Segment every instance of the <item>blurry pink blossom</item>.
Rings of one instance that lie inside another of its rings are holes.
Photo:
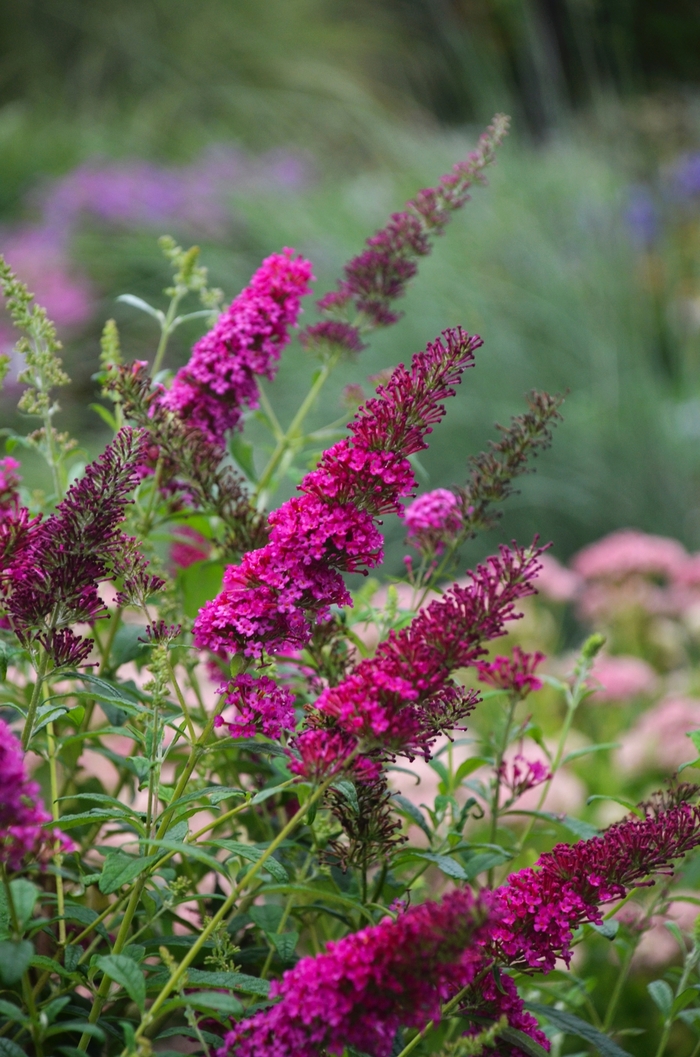
[[[675,614],[688,603],[676,582],[688,562],[687,552],[678,541],[629,529],[616,532],[585,548],[572,559],[573,568],[585,581],[579,600],[580,615],[589,620],[606,619],[623,610],[641,609],[651,614]]]
[[[530,760],[519,752],[509,762],[504,759],[500,769],[500,778],[505,791],[509,792],[508,801],[512,803],[530,790],[539,786],[550,779],[552,775],[548,765],[540,760]]]
[[[463,524],[459,501],[455,494],[444,488],[439,488],[420,496],[406,507],[405,514],[408,541],[419,550],[426,553],[440,555],[448,544],[456,538],[462,529]]]
[[[588,580],[595,579],[606,579],[619,582],[631,573],[647,576],[661,576],[672,580],[688,559],[686,551],[678,541],[669,538],[651,535],[632,529],[626,529],[611,534],[579,551],[572,561],[572,566],[576,573]]]
[[[211,547],[209,540],[196,530],[187,525],[177,526],[173,534],[174,539],[170,547],[170,559],[174,567],[184,569],[196,562],[206,559],[209,555]]]
[[[582,583],[581,577],[576,573],[562,565],[559,561],[548,553],[543,553],[539,559],[541,569],[538,575],[536,584],[538,592],[553,601],[565,603],[573,600],[578,593]]]
[[[638,772],[647,767],[669,773],[694,757],[695,751],[686,734],[700,728],[700,699],[679,696],[667,698],[642,715],[636,724],[625,736],[623,744],[617,755],[618,764],[624,772]]]
[[[648,694],[654,691],[657,679],[654,669],[646,662],[640,658],[632,656],[608,656],[599,654],[595,660],[589,685],[597,688],[589,700],[595,703],[608,701],[625,702],[641,694]]]
[[[12,269],[35,295],[36,303],[44,307],[49,317],[60,327],[77,327],[85,323],[92,315],[93,299],[89,284],[84,278],[74,274],[62,244],[47,229],[26,227],[14,232],[3,240],[3,253]]]
[[[530,693],[542,688],[542,682],[535,674],[536,669],[546,656],[538,651],[532,654],[523,651],[517,644],[513,649],[511,658],[498,655],[490,661],[477,661],[475,666],[479,674],[479,680],[495,688],[516,693],[523,699]]]
[[[700,908],[695,904],[680,900],[675,900],[669,904],[664,913],[653,916],[643,934],[635,951],[632,963],[633,967],[641,969],[653,969],[666,964],[678,956],[679,950],[678,944],[666,926],[665,922],[673,922],[686,934],[691,933],[694,922],[700,912]],[[630,902],[623,905],[615,914],[615,918],[633,930],[638,930],[643,922],[643,908],[637,903]]]

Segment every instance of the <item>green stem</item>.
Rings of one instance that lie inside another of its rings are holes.
[[[32,1021],[31,1033],[36,1052],[36,1057],[43,1057],[44,1052],[39,1032],[40,1027],[35,999],[27,969],[22,976],[22,990],[29,1014]],[[11,886],[3,863],[2,868],[2,877],[10,919],[14,934],[20,939],[22,934],[17,916]]]
[[[269,857],[287,838],[303,820],[309,809],[320,800],[337,776],[333,774],[326,779],[300,808],[235,887],[229,896],[209,922],[172,974],[143,1018],[135,1034],[137,1039],[142,1037],[171,993],[181,982],[188,968],[198,955],[205,943],[234,906],[240,895],[255,877]],[[350,762],[350,756],[346,762]]]
[[[692,949],[688,953],[685,959],[683,971],[676,987],[675,997],[678,998],[686,988],[690,974],[694,969],[700,956],[700,947],[695,943]],[[666,1021],[655,1057],[662,1057],[665,1052],[668,1041],[674,1021],[673,1017],[668,1017]]]
[[[336,362],[335,358],[323,364],[307,395],[298,410],[285,434],[280,438],[270,458],[259,479],[253,498],[257,499],[259,508],[263,507],[268,487],[281,460],[298,436],[301,427],[329,376]]]
[[[172,298],[164,321],[161,326],[161,334],[153,364],[151,373],[153,377],[157,374],[161,367],[166,351],[169,338],[178,307],[181,300],[184,295],[177,295]]]
[[[57,907],[59,938],[60,947],[66,947],[66,938],[65,903],[63,880],[61,872],[63,860],[61,840],[56,840],[54,847],[54,855]],[[49,763],[52,815],[54,820],[58,825],[60,818],[59,796],[57,770],[55,731],[53,721],[47,724],[47,742]]]
[[[520,699],[519,695],[513,693],[509,694],[509,704],[503,734],[498,745],[495,766],[495,774],[491,805],[491,818],[489,842],[495,845],[497,833],[499,816],[501,780],[501,771],[506,750],[508,746],[510,733],[513,723],[516,708]],[[488,886],[492,889],[494,881],[494,867],[488,871]]]
[[[22,746],[24,751],[27,751],[31,736],[36,716],[37,708],[42,696],[42,685],[48,669],[49,659],[48,653],[42,649],[38,667],[36,670],[36,678],[28,710],[22,737]]]
[[[142,876],[136,883],[132,892],[112,950],[112,954],[119,954],[123,949],[126,943],[133,918],[137,909],[143,888],[146,882],[146,876]],[[105,974],[94,998],[88,1019],[88,1024],[95,1024],[99,1018],[112,982],[111,978]],[[90,1038],[89,1033],[83,1033],[78,1045],[78,1049],[85,1050]]]
[[[629,974],[632,959],[636,946],[629,950],[625,959],[618,972],[614,989],[610,998],[603,1022],[602,1031],[606,1034],[612,1025],[618,1005],[620,999]]]
[[[174,689],[185,718],[191,741],[194,742],[196,739],[196,734],[188,707],[176,677],[174,669],[169,657],[167,659],[167,668],[171,683]]]
[[[434,1029],[436,1021],[431,1020],[426,1024],[425,1028],[412,1039],[400,1052],[396,1057],[407,1057],[425,1038]],[[441,1019],[448,1015],[457,1007],[464,996],[473,984],[471,984],[461,989],[454,998],[444,1005],[441,1010]]]

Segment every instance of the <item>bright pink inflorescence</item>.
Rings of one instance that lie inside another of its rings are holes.
[[[278,739],[284,730],[292,730],[295,724],[294,695],[288,690],[279,686],[267,676],[254,677],[246,674],[241,674],[224,686],[219,689],[218,694],[225,694],[227,704],[235,706],[239,714],[236,719],[227,723],[221,716],[216,716],[215,725],[219,727],[226,725],[230,734],[235,737],[252,737],[259,732],[273,739]]]
[[[72,843],[56,829],[47,829],[46,824],[52,821],[41,802],[38,784],[28,779],[25,771],[22,747],[6,723],[0,720],[0,861],[11,870],[19,870],[28,856],[37,857],[43,852],[46,844],[49,840],[60,841],[63,851],[72,851]]]
[[[323,692],[309,713],[309,727],[295,741],[302,758],[291,765],[293,770],[308,777],[319,774],[321,763],[314,752],[326,753],[323,736],[335,739],[342,733],[345,745],[353,742],[373,754],[397,753],[430,755],[430,744],[441,731],[449,730],[461,723],[477,701],[475,693],[466,691],[451,680],[451,672],[473,664],[485,652],[483,643],[505,633],[505,621],[516,619],[515,604],[519,599],[535,592],[531,582],[537,574],[539,549],[501,548],[500,555],[491,557],[470,574],[467,585],[454,584],[443,597],[421,610],[406,630],[391,633],[388,639],[380,644],[373,658],[362,661],[342,683]]]
[[[533,866],[514,874],[491,895],[481,893],[477,902],[468,889],[453,891],[438,904],[428,903],[332,944],[323,955],[302,959],[270,992],[280,1003],[235,1027],[226,1037],[217,1057],[319,1057],[323,1051],[338,1055],[348,1044],[379,1057],[388,1057],[398,1026],[421,1028],[440,1015],[440,1005],[468,986],[460,1007],[463,1015],[491,1021],[506,1013],[510,1026],[523,1031],[547,1050],[550,1044],[522,1003],[513,981],[503,973],[497,986],[491,970],[495,967],[550,972],[558,958],[570,961],[573,931],[584,922],[601,923],[600,905],[623,897],[655,871],[668,871],[673,861],[700,844],[700,809],[687,801],[698,789],[683,786],[642,806],[645,817],[628,817],[593,839],[556,847]],[[521,1049],[503,1042],[497,1051],[521,1057]]]
[[[511,802],[520,797],[529,790],[549,780],[553,776],[548,767],[540,760],[529,760],[519,752],[509,761],[504,761],[501,765],[499,776],[503,787],[509,791]]]
[[[437,555],[442,554],[446,546],[459,536],[463,528],[463,520],[458,499],[453,493],[446,489],[439,488],[420,496],[407,507],[405,513],[408,542],[414,545],[419,551]]]
[[[224,444],[226,432],[239,427],[244,408],[258,406],[256,375],[273,380],[280,353],[290,340],[289,330],[296,324],[300,311],[300,298],[310,292],[309,283],[313,278],[311,263],[286,247],[283,252],[266,258],[247,286],[220,316],[213,329],[201,338],[194,347],[189,363],[177,372],[171,388],[163,398],[164,403],[190,424],[199,428],[208,440],[220,446]]]
[[[510,876],[506,885],[496,891],[502,902],[502,913],[492,930],[489,948],[502,964],[540,971],[554,969],[556,958],[562,958],[568,964],[572,955],[571,944],[574,928],[585,922],[601,924],[600,905],[624,897],[629,889],[640,883],[653,871],[667,871],[673,861],[700,844],[700,808],[685,801],[683,797],[696,792],[695,787],[682,787],[668,799],[660,797],[642,806],[645,817],[629,817],[615,824],[598,837],[572,845],[561,844],[539,858],[535,865]]]
[[[273,983],[271,995],[281,999],[279,1004],[248,1019],[226,1036],[218,1057],[318,1057],[323,1052],[340,1055],[349,1044],[376,1057],[388,1057],[399,1025],[422,1028],[430,1018],[439,1018],[441,1005],[449,994],[470,983],[482,954],[474,942],[488,909],[484,900],[477,900],[467,888],[450,893],[439,903],[427,902],[399,915],[396,921],[388,919],[336,942],[330,942],[322,955],[304,958],[277,983]]]
[[[481,681],[495,688],[518,694],[522,699],[531,692],[541,689],[543,684],[535,674],[536,667],[545,659],[545,655],[539,652],[530,655],[516,645],[513,649],[512,657],[497,656],[491,661],[477,661],[476,666]]]
[[[458,328],[447,332],[414,358],[410,370],[400,364],[386,384],[358,412],[349,427],[353,435],[326,451],[316,469],[305,477],[300,486],[301,495],[293,497],[269,516],[270,537],[266,546],[246,554],[240,564],[227,567],[222,592],[201,610],[195,624],[196,645],[213,651],[226,650],[259,657],[264,649],[273,653],[286,643],[302,647],[310,638],[312,621],[327,618],[330,606],[352,604],[341,573],[363,571],[381,562],[383,540],[375,521],[387,512],[403,513],[399,498],[411,494],[415,482],[408,456],[426,447],[425,437],[445,413],[441,401],[452,395],[463,371],[474,363],[474,351],[482,342]]]

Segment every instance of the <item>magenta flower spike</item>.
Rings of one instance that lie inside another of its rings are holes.
[[[256,376],[274,379],[280,354],[290,339],[290,329],[296,325],[301,309],[300,298],[310,292],[309,282],[313,279],[311,263],[287,248],[266,258],[247,286],[219,317],[213,329],[203,336],[195,345],[189,363],[177,372],[171,388],[163,397],[163,403],[191,425],[197,427],[210,442],[223,447],[227,432],[239,428],[244,409],[258,407]]]
[[[408,456],[426,448],[425,437],[444,414],[443,400],[452,395],[463,371],[474,363],[474,351],[482,342],[459,329],[449,330],[414,357],[410,369],[399,365],[389,380],[358,412],[349,427],[353,436],[334,445],[324,454],[317,468],[302,480],[300,492],[269,516],[270,536],[266,545],[245,555],[240,564],[227,567],[221,593],[201,609],[194,628],[198,647],[260,656],[263,650],[273,653],[287,643],[300,647],[309,640],[312,622],[326,618],[331,604],[348,605],[352,603],[341,573],[364,571],[381,563],[383,542],[376,519],[389,512],[403,513],[400,498],[411,494],[416,482]]]

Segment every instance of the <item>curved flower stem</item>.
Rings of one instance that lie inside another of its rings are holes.
[[[40,656],[38,667],[36,669],[36,678],[28,710],[22,737],[22,748],[26,753],[30,741],[39,702],[42,698],[42,691],[43,683],[47,673],[49,661],[48,653],[42,649]]]
[[[172,298],[166,314],[161,325],[161,334],[154,360],[151,372],[152,376],[156,375],[160,369],[166,352],[169,338],[172,331],[179,304],[187,290],[185,289],[184,293],[178,293]]]
[[[288,429],[280,438],[267,464],[261,474],[255,491],[252,498],[257,501],[258,509],[264,509],[268,496],[269,486],[276,470],[284,456],[298,438],[301,427],[337,362],[337,356],[325,362],[318,371],[309,392],[300,406]]]
[[[509,696],[509,701],[503,733],[498,745],[495,763],[495,772],[491,803],[491,816],[489,842],[495,845],[498,826],[503,762],[508,745],[516,708],[520,698],[519,694],[512,692]],[[488,871],[488,886],[492,889],[494,881],[494,867]]]
[[[65,901],[64,894],[63,878],[61,872],[63,860],[60,840],[56,840],[54,847],[54,853],[53,857],[56,870],[55,878],[56,884],[57,909],[59,937],[59,943],[61,947],[65,947],[66,943]],[[47,742],[49,762],[51,797],[51,808],[54,821],[58,824],[60,819],[59,792],[58,786],[55,731],[53,721],[47,724]]]
[[[407,1057],[426,1037],[433,1029],[436,1025],[436,1021],[430,1020],[426,1025],[400,1052],[396,1057]],[[477,980],[484,976],[487,970],[484,970],[473,982],[463,988],[447,1003],[441,1008],[441,1019],[450,1014],[459,1004],[464,996]]]
[[[196,734],[189,710],[176,677],[173,665],[168,656],[167,661],[167,668],[171,683],[174,689],[185,718],[190,738],[193,743],[196,739]]]
[[[303,820],[310,808],[321,799],[333,781],[337,780],[337,774],[332,774],[326,779],[300,808],[235,887],[229,896],[209,922],[172,974],[143,1018],[135,1034],[136,1039],[143,1037],[173,990],[179,986],[187,970],[212,934],[234,906],[240,895],[255,877],[271,855],[287,838]],[[353,757],[348,757],[347,763]],[[360,750],[355,750],[354,755]]]

